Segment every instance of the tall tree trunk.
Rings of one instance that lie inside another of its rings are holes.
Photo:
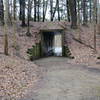
[[[6,11],[5,16],[5,23],[9,25],[13,24],[11,22],[11,20],[9,10],[9,0],[5,0],[5,13]]]
[[[100,5],[99,0],[98,1],[98,23],[100,26]]]
[[[87,25],[87,4],[86,0],[83,0],[83,25]]]
[[[97,24],[96,26],[97,22],[97,18],[96,20],[97,12],[97,0],[93,0],[93,5],[94,3],[93,8],[93,16],[94,28],[94,49],[96,52],[96,32],[97,32],[96,28]]]
[[[77,27],[77,17],[76,4],[76,0],[69,0],[70,9],[71,17],[71,28],[76,29]]]
[[[43,23],[45,19],[45,0],[43,0]]]
[[[10,22],[9,15],[9,0],[5,0],[5,4],[4,2],[5,6],[5,20],[4,18],[5,22],[4,29],[4,35],[5,33],[4,38],[4,54],[7,55],[8,55],[8,26]]]
[[[69,0],[66,0],[67,12],[68,22],[70,22],[70,11],[69,4]]]
[[[40,0],[38,0],[37,8],[38,10],[37,14],[38,16],[38,23],[40,20]]]
[[[78,0],[77,1],[78,11],[77,9],[78,13],[78,24],[79,26],[81,22],[80,21],[80,1]]]
[[[26,26],[25,21],[25,7],[26,3],[25,5],[25,0],[22,0],[22,9],[21,7],[22,13],[22,26]]]
[[[26,26],[25,21],[25,4],[26,6],[25,0],[19,0],[20,6],[20,13],[19,18],[22,22],[22,26]]]
[[[30,20],[32,20],[32,14],[33,4],[33,0],[31,0],[30,3]]]
[[[31,6],[30,2],[31,4],[30,0],[28,0],[28,7],[27,18],[28,16],[27,20],[28,18],[27,22],[28,28],[27,26],[27,31],[26,35],[29,36],[31,36],[30,29],[30,22],[31,14],[30,16],[31,12],[31,8],[30,4]]]
[[[58,19],[60,22],[60,14],[59,9],[60,11],[59,6],[59,2],[60,1],[56,0],[56,2],[54,10],[53,9],[52,7],[51,11],[52,9],[51,16],[51,21],[53,21],[55,16],[56,11],[58,11]],[[53,8],[53,5],[52,6]]]
[[[16,19],[16,0],[13,0],[13,17],[15,21]]]
[[[13,15],[13,0],[10,0],[9,7],[10,12],[9,10],[10,13],[10,16],[12,19]]]
[[[58,9],[58,0],[56,0],[56,3],[54,11],[52,11],[52,22],[54,20],[55,14]],[[58,14],[58,16],[59,16],[59,15]]]
[[[96,3],[96,25],[98,22],[98,9],[97,4],[97,0],[95,1]]]
[[[22,20],[22,0],[19,0],[20,8],[19,20]]]
[[[90,15],[89,13],[90,17],[90,23],[92,20],[92,0],[89,1],[90,11]]]
[[[50,0],[50,9],[51,17],[51,21],[53,21],[53,0]]]
[[[36,12],[37,14],[36,5],[36,0],[34,0],[34,20],[36,23]]]
[[[98,34],[100,34],[100,5],[99,0],[98,1]]]
[[[4,23],[4,11],[3,0],[0,0],[0,25],[3,25]]]
[[[59,22],[60,20],[60,11],[59,4],[59,0],[57,0],[57,5],[58,17]]]
[[[46,0],[43,0],[43,23],[45,20],[46,14],[48,5],[48,1],[50,0],[44,1]]]

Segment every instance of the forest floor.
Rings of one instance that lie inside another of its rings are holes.
[[[77,30],[73,30],[68,27],[66,33],[67,33],[66,36],[66,38],[67,36],[66,41],[68,41],[68,45],[72,54],[75,58],[75,59],[70,62],[76,64],[80,64],[87,65],[89,67],[91,67],[100,68],[100,59],[98,59],[96,58],[100,56],[100,34],[97,34],[100,32],[97,32],[96,39],[97,37],[96,42],[96,47],[97,45],[96,50],[98,51],[94,51],[94,29],[93,25],[91,25],[87,27],[82,26],[84,27],[80,26]]]
[[[5,32],[3,27],[0,27],[0,99],[3,97],[8,97],[20,98],[28,94],[32,87],[32,90],[37,82],[40,78],[41,74],[41,68],[37,66],[39,65],[34,64],[34,62],[30,62],[27,53],[26,53],[28,48],[31,48],[33,44],[34,46],[36,40],[34,34],[38,33],[39,29],[38,31],[39,24],[35,24],[33,23],[31,28],[31,32],[33,36],[34,37],[27,37],[26,34],[27,28],[21,28],[18,23],[16,31],[14,29],[14,27],[10,27],[6,30],[8,30],[9,40],[9,56],[5,56],[3,53],[4,49],[4,32]],[[100,60],[96,58],[99,56],[100,56],[100,49],[98,45],[97,52],[94,52],[94,50],[87,46],[84,46],[86,45],[80,43],[74,39],[72,37],[79,38],[79,34],[81,34],[81,38],[83,42],[93,47],[93,28],[92,26],[87,28],[88,27],[81,27],[80,29],[74,30],[70,29],[69,24],[67,25],[65,24],[67,29],[65,33],[66,33],[66,39],[71,52],[75,59],[71,60],[68,60],[68,64],[69,63],[73,65],[82,67],[81,66],[81,65],[86,66],[88,66],[88,68],[95,68],[99,70],[100,68]],[[61,59],[60,60],[60,61],[62,65],[60,66],[54,64],[53,66],[55,65],[55,68],[59,69],[61,69],[56,67],[64,67],[66,62],[67,62],[67,58],[66,60],[62,58],[62,60]],[[15,44],[17,45],[17,48],[14,48]],[[89,73],[92,79],[92,77],[95,73],[92,76],[90,72]],[[70,65],[68,65],[69,67],[65,70],[69,69]],[[82,74],[86,72],[84,70]],[[57,73],[58,73],[61,71],[59,70]],[[75,66],[76,70],[78,69]],[[37,25],[37,27],[35,26],[33,25]],[[58,59],[57,57],[57,61],[58,63]],[[74,72],[74,70],[72,69],[73,71],[71,72]],[[81,72],[78,72],[81,74],[82,70]],[[63,72],[66,73],[67,71]],[[53,71],[52,75],[54,73]],[[87,71],[86,75],[88,73]],[[67,73],[65,76],[66,77]],[[63,77],[62,75],[61,78]],[[57,80],[59,81],[58,78]],[[81,99],[84,100],[86,99]],[[14,35],[15,32],[15,36]],[[56,61],[55,59],[54,61]],[[46,66],[45,64],[44,66]],[[93,81],[95,81],[94,79]],[[48,69],[49,71],[49,68]],[[99,79],[98,80],[99,82]],[[97,83],[98,85],[98,82]]]
[[[18,100],[22,97],[23,97],[28,94],[29,91],[32,87],[34,90],[35,85],[38,80],[40,76],[40,69],[39,71],[37,64],[36,66],[33,62],[27,61],[26,61],[17,57],[16,58],[14,57],[9,57],[8,55],[8,57],[1,54],[0,55],[0,100]]]

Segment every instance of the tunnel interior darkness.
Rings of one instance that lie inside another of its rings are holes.
[[[43,45],[42,44],[43,54],[44,56],[61,56],[62,55],[62,45],[59,45],[59,44],[61,44],[62,40],[60,36],[61,36],[61,33],[60,32],[43,32]],[[60,46],[57,46],[57,44]],[[57,36],[58,36],[58,39]],[[58,35],[59,35],[59,36]]]

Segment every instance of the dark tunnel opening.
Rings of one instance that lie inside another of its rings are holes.
[[[46,56],[62,56],[62,37],[60,32],[45,32],[41,33],[43,34],[43,46],[42,44],[43,51],[43,55]]]

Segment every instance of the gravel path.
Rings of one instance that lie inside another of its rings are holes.
[[[95,69],[90,69],[83,65],[73,65],[69,63],[68,64],[68,59],[64,58],[63,58],[49,57],[51,58],[46,58],[36,61],[36,63],[43,71],[43,76],[39,82],[38,87],[35,91],[32,98],[27,100],[100,100],[100,71]]]

